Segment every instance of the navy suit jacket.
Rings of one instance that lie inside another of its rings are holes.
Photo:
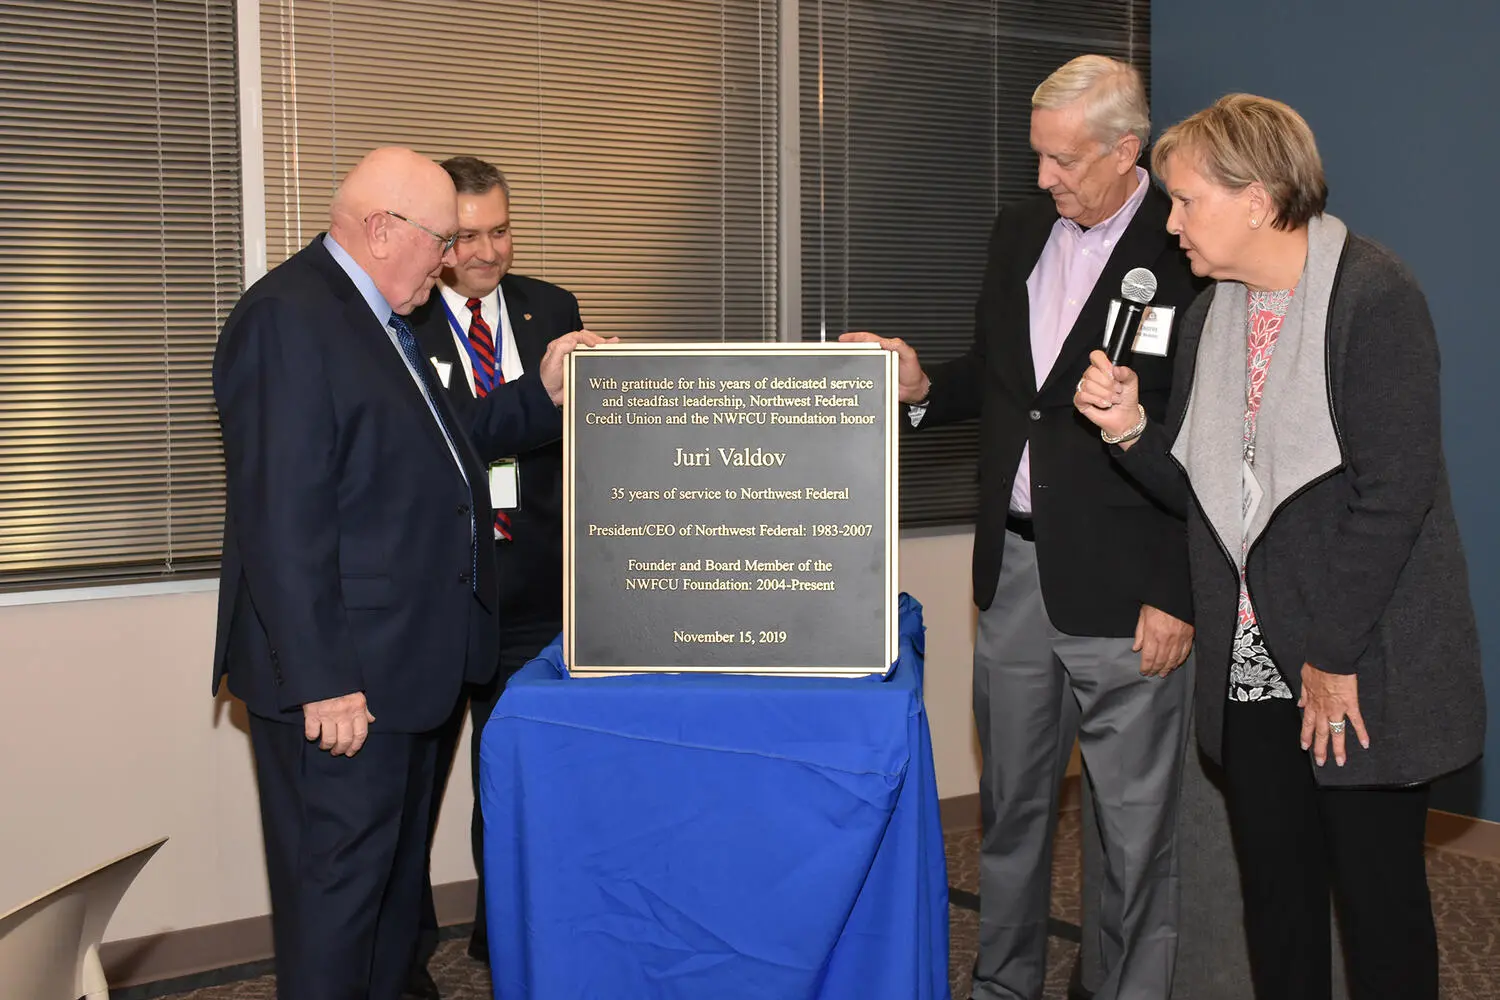
[[[487,681],[496,665],[495,568],[487,531],[489,503],[484,467],[442,392],[435,398],[464,468],[462,475],[421,392],[387,333],[319,237],[247,290],[223,327],[214,360],[214,389],[224,441],[227,497],[213,688],[228,674],[230,689],[257,715],[300,724],[302,703],[364,691],[378,731],[419,732],[437,728],[453,710],[463,681]],[[523,451],[560,434],[561,416],[534,375],[491,395],[467,426],[484,448]],[[472,545],[477,510],[480,545]]]
[[[496,543],[499,597],[498,612],[503,644],[541,648],[561,631],[563,581],[562,576],[562,447],[559,439],[518,455],[520,507],[510,512],[514,541]],[[549,342],[583,327],[576,296],[559,286],[526,276],[506,274],[500,285],[523,371],[534,377]],[[425,305],[413,311],[410,320],[425,355],[452,366],[447,389],[450,401],[462,417],[484,416],[465,380],[457,344],[439,293],[435,290]],[[515,452],[480,453],[484,460],[502,459]],[[468,314],[454,318],[467,328]]]

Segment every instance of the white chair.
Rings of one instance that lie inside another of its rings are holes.
[[[163,837],[79,876],[0,916],[0,998],[11,1000],[108,1000],[108,987],[98,953],[103,934],[117,906],[136,876],[168,838]]]

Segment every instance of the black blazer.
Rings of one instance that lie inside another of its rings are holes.
[[[517,455],[520,472],[520,508],[510,513],[514,541],[495,543],[495,555],[498,567],[499,619],[503,642],[542,645],[554,638],[562,626],[562,449],[560,439]],[[537,279],[508,273],[500,285],[524,373],[536,373],[547,346],[552,340],[583,328],[576,296],[563,288]],[[426,304],[412,313],[411,321],[425,355],[452,365],[447,391],[451,402],[461,415],[475,412],[475,397],[465,381],[457,344],[437,290]],[[490,461],[513,453],[483,455]],[[468,316],[457,316],[457,321],[466,326]]]
[[[362,690],[380,729],[416,733],[436,728],[449,716],[464,680],[485,681],[495,673],[496,645],[493,545],[473,546],[474,512],[489,510],[485,470],[441,392],[436,401],[450,427],[465,474],[460,475],[441,431],[392,340],[319,238],[247,290],[225,324],[214,357],[214,386],[225,450],[227,499],[213,688],[227,673],[231,690],[257,715],[301,724],[301,704]],[[561,417],[537,379],[491,395],[476,421],[486,438],[521,450],[558,435]]]
[[[1071,401],[1091,350],[1101,345],[1110,299],[1117,296],[1124,274],[1133,267],[1147,266],[1159,279],[1155,303],[1178,307],[1171,344],[1175,352],[1177,326],[1199,287],[1174,239],[1165,232],[1170,200],[1153,185],[1114,249],[1043,387],[1037,391],[1030,342],[1028,279],[1058,217],[1052,198],[1044,193],[1002,210],[992,230],[982,291],[976,307],[974,341],[967,353],[930,371],[930,405],[918,429],[975,416],[980,419],[980,496],[973,557],[974,602],[982,609],[989,607],[999,577],[1012,484],[1025,444],[1030,443],[1033,518],[1043,595],[1052,624],[1066,633],[1091,636],[1133,636],[1142,603],[1192,621],[1184,522],[1159,505],[1114,464],[1096,428],[1076,412]],[[1141,401],[1154,420],[1165,413],[1171,387],[1173,359],[1139,356],[1130,362],[1141,378]]]

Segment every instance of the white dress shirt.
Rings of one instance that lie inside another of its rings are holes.
[[[498,353],[499,369],[507,383],[520,377],[524,371],[517,349],[514,334],[499,286],[481,299],[480,315],[493,333],[498,331],[496,348]],[[458,329],[449,328],[453,334],[469,389],[477,396],[472,361],[467,348],[467,332],[473,315],[467,305],[467,297],[440,282],[438,287],[449,315],[458,323]]]

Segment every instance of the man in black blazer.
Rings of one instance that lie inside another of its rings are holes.
[[[455,409],[466,414],[493,390],[537,369],[549,342],[583,328],[576,296],[557,285],[510,273],[513,255],[508,182],[497,167],[471,156],[458,156],[441,163],[458,191],[458,235],[453,266],[444,268],[436,292],[409,317],[425,355],[435,368]],[[440,793],[462,732],[465,699],[472,722],[470,756],[474,803],[471,816],[471,842],[479,889],[468,952],[478,960],[488,961],[483,862],[483,826],[479,798],[479,738],[508,678],[561,632],[562,624],[562,442],[556,441],[508,457],[495,468],[493,539],[500,587],[497,615],[500,633],[497,676],[485,684],[468,686],[443,731],[439,752]],[[429,875],[424,897],[422,938],[407,995],[414,997],[438,996],[425,967],[437,945],[437,922]],[[441,794],[433,802],[430,831],[435,832]]]
[[[1059,781],[1077,730],[1100,821],[1106,871],[1098,932],[1103,971],[1099,1000],[1169,997],[1176,946],[1175,818],[1187,723],[1188,674],[1176,671],[1190,651],[1192,631],[1184,527],[1120,472],[1096,430],[1076,414],[1071,401],[1091,350],[1104,339],[1109,307],[1128,270],[1145,266],[1158,278],[1157,306],[1184,308],[1196,294],[1191,271],[1164,229],[1169,203],[1136,164],[1150,131],[1144,91],[1134,69],[1101,56],[1083,56],[1055,71],[1033,96],[1031,143],[1038,157],[1040,194],[1004,209],[993,227],[971,349],[926,373],[911,348],[899,340],[881,341],[901,356],[901,395],[914,428],[978,417],[980,499],[973,560],[974,600],[980,610],[974,661],[974,711],[982,752],[981,930],[972,996],[984,1000],[1037,1000],[1043,987],[1049,902],[1051,843]],[[1170,349],[1165,357],[1135,354],[1145,410],[1155,417],[1167,404],[1172,371]]]
[[[438,165],[407,149],[387,148],[371,152],[342,182],[331,206],[329,231],[248,289],[223,327],[214,362],[214,387],[224,441],[227,498],[214,676],[246,703],[259,789],[272,902],[278,996],[283,1000],[396,1000],[407,977],[415,944],[438,738],[463,684],[493,677],[496,654],[497,575],[487,535],[489,504],[483,456],[528,449],[560,433],[561,357],[592,334],[560,340],[530,378],[518,379],[463,425],[438,389],[402,315],[425,301],[451,251],[457,220],[454,186]]]

